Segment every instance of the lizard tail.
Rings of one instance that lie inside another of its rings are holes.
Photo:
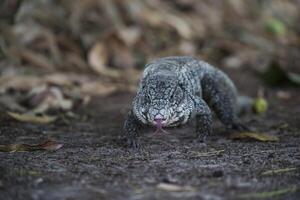
[[[254,100],[254,99],[248,96],[239,96],[237,100],[237,105],[238,103],[237,109],[237,113],[238,115],[242,115],[246,113],[251,113],[253,108]]]

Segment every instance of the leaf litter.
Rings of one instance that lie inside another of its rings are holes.
[[[230,135],[231,138],[237,140],[254,140],[264,142],[278,142],[279,140],[280,139],[276,136],[264,133],[248,132],[237,132],[239,133],[234,133]]]
[[[33,151],[42,150],[51,151],[55,151],[63,147],[63,144],[53,140],[49,140],[42,143],[33,145],[29,144],[22,144],[24,143],[18,144],[0,145],[0,151],[3,152],[22,152]]]
[[[11,112],[7,112],[8,115],[17,120],[23,122],[28,122],[42,124],[48,124],[53,122],[57,120],[57,117],[55,116],[42,115],[40,116],[33,114],[28,114],[30,113],[24,114],[17,113]]]

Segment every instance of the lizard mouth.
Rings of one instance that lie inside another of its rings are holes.
[[[156,129],[155,133],[169,133],[167,131],[163,129],[163,121],[164,123],[165,119],[158,118],[160,119],[154,119],[155,123]]]

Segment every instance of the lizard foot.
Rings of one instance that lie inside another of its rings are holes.
[[[200,134],[197,138],[197,142],[200,143],[205,143],[207,139],[207,135]]]
[[[135,149],[139,149],[140,146],[137,140],[138,139],[128,138],[127,141],[128,146],[131,148]]]
[[[156,127],[156,131],[155,132],[156,134],[161,133],[163,133],[168,134],[169,132],[163,129],[163,127],[162,123],[163,119],[155,119],[156,123],[155,125]]]
[[[161,134],[159,133],[169,134],[169,132],[165,130],[161,127],[157,127],[157,130],[156,128],[155,134]]]

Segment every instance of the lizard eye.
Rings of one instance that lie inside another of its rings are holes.
[[[171,99],[182,99],[183,93],[182,89],[180,88],[182,87],[177,87],[171,96]]]
[[[146,114],[146,109],[144,108],[141,109],[141,114],[144,119],[147,119]]]
[[[150,101],[150,95],[146,93],[146,95],[144,92],[143,96],[142,94],[140,99],[142,104],[144,105],[148,105]]]

